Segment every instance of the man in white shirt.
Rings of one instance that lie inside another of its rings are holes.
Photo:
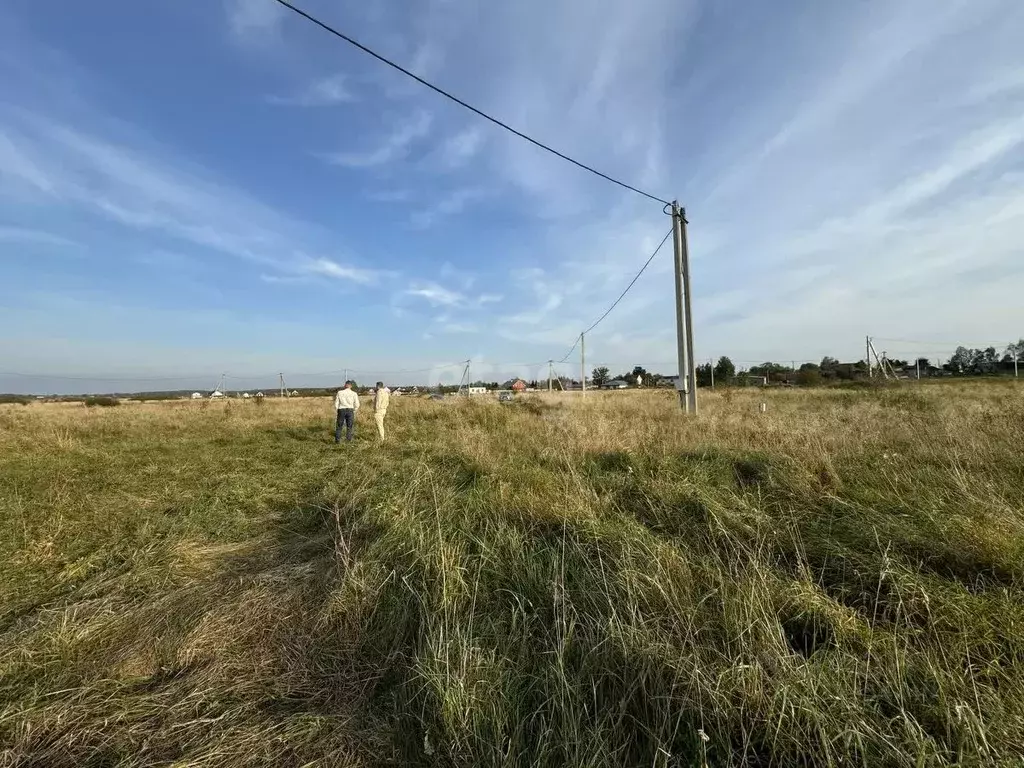
[[[373,403],[375,421],[381,441],[385,441],[384,421],[389,404],[390,394],[390,389],[384,386],[383,382],[378,381],[376,386]]]
[[[351,442],[353,438],[355,412],[359,409],[360,405],[358,394],[353,390],[353,381],[346,381],[343,388],[336,393],[334,402],[337,414],[335,437],[335,444],[340,443],[343,424],[346,428],[346,441]]]

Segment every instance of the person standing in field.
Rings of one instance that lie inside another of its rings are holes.
[[[385,440],[384,421],[389,404],[390,394],[390,389],[384,386],[383,382],[377,381],[373,403],[374,417],[381,442]]]
[[[353,437],[355,413],[360,407],[358,395],[353,388],[353,382],[350,380],[345,382],[344,387],[337,392],[334,402],[337,413],[335,436],[335,444],[340,443],[343,424],[346,428],[346,441],[351,442]]]

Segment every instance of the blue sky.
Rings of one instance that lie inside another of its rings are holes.
[[[623,288],[670,227],[659,206],[578,170],[462,110],[266,0],[53,3],[7,0],[0,15],[0,309],[7,329],[0,342],[0,371],[35,374],[24,378],[0,376],[0,391],[210,387],[226,371],[240,388],[271,387],[281,370],[296,384],[331,384],[344,368],[397,382],[459,378],[454,362],[472,358],[474,379],[547,371],[521,364],[559,358]],[[1024,334],[1024,4],[1015,1],[782,3],[577,0],[484,4],[460,0],[427,0],[411,5],[303,0],[302,7],[509,123],[613,175],[686,205],[689,214],[698,358],[728,354],[739,360],[857,359],[866,333],[928,343],[886,342],[891,354],[949,355],[951,342],[1004,344]],[[607,320],[587,339],[588,363],[671,371],[675,345],[670,249],[666,249]]]

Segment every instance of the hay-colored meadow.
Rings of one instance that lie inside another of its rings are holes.
[[[128,403],[112,409],[63,404],[0,405],[0,765],[9,766],[768,766],[1021,765],[1024,736],[1024,388],[1011,382],[944,383],[893,388],[702,392],[700,417],[682,417],[670,391],[525,396],[511,404],[395,398],[389,414],[389,443],[379,446],[368,409],[360,410],[354,444],[333,446],[330,400]]]

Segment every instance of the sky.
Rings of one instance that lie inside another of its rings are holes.
[[[227,373],[226,389],[275,388],[280,371],[291,386],[328,386],[348,376],[392,383],[458,382],[468,359],[472,378],[543,377],[630,281],[671,227],[660,205],[569,165],[407,79],[270,0],[51,3],[5,0],[0,18],[0,392],[68,392],[211,388]],[[740,362],[862,358],[868,333],[892,356],[948,357],[957,344],[1000,347],[1024,335],[1024,3],[1017,0],[707,3],[690,0],[522,0],[504,4],[435,0],[406,4],[297,0],[302,8],[480,108],[599,170],[686,207],[697,359],[728,355]],[[586,339],[587,366],[672,372],[676,362],[671,240],[619,305]],[[578,349],[555,372],[579,375]]]

